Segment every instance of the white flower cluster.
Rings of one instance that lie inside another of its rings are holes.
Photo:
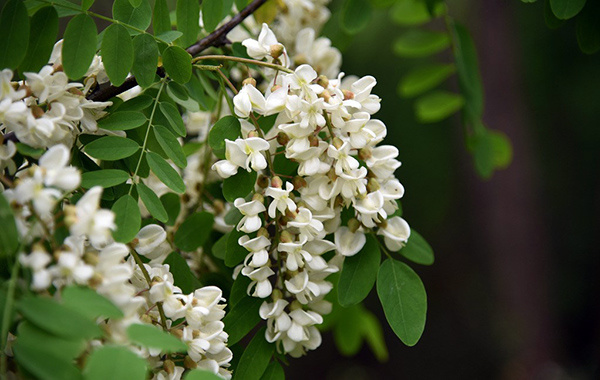
[[[92,84],[105,75],[100,58],[96,56],[94,63],[86,75],[86,86],[80,83],[69,82],[66,75],[62,70],[59,53],[62,45],[60,41],[55,47],[52,60],[53,64],[45,66],[37,73],[28,72],[24,73],[25,81],[12,82],[13,72],[8,69],[0,70],[0,128],[8,132],[14,132],[18,140],[33,147],[47,147],[59,144],[72,146],[77,135],[82,132],[91,133],[98,133],[97,120],[106,114],[103,110],[113,103],[109,102],[96,102],[86,99],[85,95]]]
[[[277,343],[280,350],[296,357],[319,346],[322,339],[316,325],[323,322],[322,315],[330,312],[331,304],[323,299],[332,288],[327,276],[340,270],[344,257],[357,254],[366,243],[366,233],[373,232],[383,236],[389,250],[397,251],[404,245],[410,235],[410,228],[402,218],[393,215],[398,208],[397,202],[405,191],[393,174],[400,165],[397,148],[390,146],[377,146],[387,134],[385,124],[370,117],[380,109],[380,99],[371,92],[377,81],[372,77],[354,78],[339,74],[334,80],[320,74],[309,64],[301,64],[292,72],[265,69],[264,75],[269,81],[259,90],[254,79],[248,79],[233,100],[235,113],[242,121],[242,137],[234,141],[226,140],[226,159],[215,162],[213,168],[223,179],[235,175],[240,169],[259,172],[260,176],[252,200],[237,198],[233,204],[243,216],[236,228],[245,233],[238,241],[249,253],[236,272],[250,279],[249,295],[266,299],[260,310],[261,317],[267,320],[266,340]],[[278,63],[279,56],[283,50],[267,26],[263,25],[259,39],[242,41],[251,57],[260,61],[270,54],[268,61]],[[297,174],[284,183],[273,166],[273,157],[280,154],[298,164]],[[276,123],[265,136],[258,126],[251,130],[252,124],[245,119],[277,114]],[[346,207],[353,212],[352,218],[342,227],[341,213]],[[323,256],[334,249],[336,254],[327,261]]]
[[[134,260],[127,245],[113,241],[111,231],[115,228],[113,211],[100,208],[101,187],[92,187],[73,205],[65,204],[59,213],[59,203],[80,185],[81,175],[77,168],[69,166],[69,149],[63,145],[55,145],[39,158],[39,164],[17,173],[14,186],[2,192],[15,212],[18,229],[23,241],[32,246],[28,253],[19,253],[20,263],[32,273],[31,289],[42,293],[52,287],[58,290],[73,284],[90,287],[110,300],[123,311],[124,318],[101,321],[110,341],[126,345],[155,365],[155,379],[179,379],[186,368],[204,368],[226,379],[232,377],[227,368],[233,355],[226,345],[228,335],[223,330],[224,304],[221,290],[213,286],[201,288],[187,295],[174,285],[169,266],[162,263],[172,249],[166,239],[167,235],[163,228],[157,225],[148,225],[140,230],[134,242],[135,251],[151,260],[141,269]],[[173,361],[161,361],[160,351],[143,349],[129,342],[126,332],[127,327],[136,323],[165,324],[170,333],[180,338],[188,347],[188,352],[181,365],[175,366]],[[53,237],[60,225],[68,226],[68,235],[59,247],[54,245]],[[167,320],[162,321],[157,305],[161,303]],[[173,322],[183,318],[184,321],[173,327]],[[103,345],[102,341],[95,341],[94,346]],[[53,247],[52,253],[47,251],[48,246]],[[148,283],[144,270],[150,279]],[[56,216],[62,214],[62,219]]]

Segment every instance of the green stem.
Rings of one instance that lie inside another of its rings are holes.
[[[323,115],[326,121],[326,123],[330,136],[331,140],[332,138],[332,141],[335,136],[333,132],[333,127],[330,119],[326,111],[323,111]]]
[[[141,152],[137,163],[136,168],[132,177],[132,182],[128,193],[130,196],[134,185],[134,180],[138,173],[146,148],[150,130],[153,126],[153,120],[157,106],[158,105],[160,96],[164,86],[165,82],[166,81],[162,80],[161,85],[156,96],[149,120],[148,127],[144,139]]]
[[[373,231],[371,231],[371,234],[377,242],[380,247],[381,251],[382,251],[385,253],[388,258],[393,259],[393,258],[385,245],[384,245]]]
[[[148,284],[149,288],[151,287],[152,281],[141,259],[138,254],[132,246],[131,249],[131,254],[142,273],[145,279]],[[162,306],[162,302],[157,302],[156,304],[161,320],[160,322],[163,330],[168,331],[168,328],[166,324],[166,317],[164,313],[164,310]]]
[[[209,59],[215,60],[232,61],[237,62],[256,65],[271,68],[277,70],[283,71],[287,73],[293,73],[293,71],[283,66],[267,62],[244,58],[232,56],[218,55],[207,55],[205,56],[201,56],[197,57],[192,60],[193,63],[203,60],[211,60]]]

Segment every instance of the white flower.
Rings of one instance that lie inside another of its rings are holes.
[[[270,186],[265,191],[265,195],[271,197],[273,199],[269,206],[268,213],[271,218],[276,218],[276,210],[279,210],[280,213],[285,214],[285,210],[296,211],[296,204],[289,196],[294,187],[290,182],[286,182],[286,190]]]
[[[340,227],[334,234],[334,239],[337,252],[344,256],[352,256],[359,252],[364,246],[366,242],[366,237],[364,233],[360,231],[353,232],[347,227]]]
[[[269,296],[272,292],[272,287],[271,283],[268,278],[276,273],[269,267],[264,266],[256,269],[251,267],[244,267],[241,272],[245,276],[249,277],[252,281],[248,288],[248,291],[254,287],[254,291],[252,294],[252,296],[260,298],[265,298]]]
[[[44,178],[44,182],[46,186],[53,186],[69,192],[78,187],[81,181],[81,175],[78,169],[67,165],[69,163],[70,155],[69,149],[63,145],[55,145],[40,157],[39,162],[39,166],[42,170],[42,174]]]
[[[262,26],[261,31],[258,37],[258,40],[251,39],[247,39],[242,42],[242,45],[246,47],[248,55],[254,59],[261,60],[271,55],[271,52],[274,47],[278,47],[283,48],[283,45],[280,44],[272,31],[271,31],[266,23],[263,23]]]
[[[237,229],[244,232],[249,233],[257,231],[262,225],[262,221],[259,215],[262,212],[266,211],[265,205],[257,200],[247,202],[242,198],[238,198],[234,201],[234,205],[244,216],[237,225]]]
[[[359,162],[355,158],[350,155],[351,146],[348,142],[344,142],[338,150],[334,145],[330,145],[327,152],[328,156],[336,160],[334,165],[336,172],[336,174],[341,175],[342,171],[343,172],[349,173],[359,168]]]
[[[167,240],[167,233],[161,226],[154,224],[149,224],[141,229],[136,236],[137,242],[134,248],[140,254],[150,259],[150,263],[162,263],[167,256],[171,253],[172,249]]]
[[[226,160],[221,160],[215,163],[212,168],[217,171],[222,178],[227,178],[237,173],[238,168],[241,167],[245,169],[249,172],[253,170],[258,171],[267,168],[267,162],[262,152],[268,150],[270,146],[268,142],[261,138],[255,137],[250,137],[246,139],[239,138],[234,141],[225,139],[226,145]]]
[[[266,100],[260,91],[250,84],[245,84],[239,92],[233,97],[234,109],[237,116],[245,118],[249,117],[251,112],[255,111],[261,114],[265,114],[266,104]]]
[[[379,190],[368,194],[364,197],[354,202],[354,207],[359,214],[360,219],[364,226],[370,228],[376,227],[376,223],[383,220],[388,216],[383,208],[384,201],[382,193]]]
[[[112,240],[111,230],[115,229],[114,218],[116,217],[112,211],[99,208],[100,197],[102,192],[102,187],[96,186],[88,190],[77,203],[75,207],[75,212],[73,224],[69,228],[72,235],[77,236],[85,235],[89,237],[91,244],[95,247],[99,247],[104,246]]]
[[[244,265],[248,266],[249,265],[253,267],[259,267],[263,266],[267,263],[269,258],[269,254],[267,250],[271,243],[266,237],[262,236],[258,236],[252,239],[251,240],[249,236],[245,235],[238,239],[238,244],[244,247],[250,252],[244,261]]]
[[[7,99],[14,101],[22,99],[26,95],[26,91],[24,89],[22,90],[16,91],[12,85],[11,81],[13,76],[13,72],[9,69],[4,69],[0,71],[0,101]]]
[[[301,239],[304,235],[309,241],[317,238],[317,239],[322,237],[324,228],[322,223],[318,220],[313,218],[311,211],[304,207],[299,207],[297,215],[294,219],[288,222],[288,226],[297,228],[299,231]]]
[[[388,219],[385,227],[378,230],[378,235],[384,236],[384,241],[387,247],[392,251],[397,251],[401,249],[407,242],[410,235],[410,228],[408,224],[405,220],[398,216]]]

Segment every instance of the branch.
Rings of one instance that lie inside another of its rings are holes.
[[[219,28],[186,49],[189,54],[193,56],[198,54],[210,47],[218,47],[224,45],[228,42],[226,35],[246,18],[257,10],[261,6],[268,0],[254,0],[230,20]],[[100,86],[87,97],[94,101],[105,101],[136,86],[137,82],[134,76],[129,76],[123,84],[117,87],[108,84]],[[156,74],[162,77],[166,75],[163,67],[159,67]]]

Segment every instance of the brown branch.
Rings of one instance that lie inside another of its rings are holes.
[[[261,6],[268,0],[254,0],[230,20],[219,28],[186,49],[189,54],[193,56],[198,54],[210,47],[219,47],[229,42],[226,37],[229,32],[238,25],[246,18],[257,10]],[[129,76],[122,85],[116,87],[109,84],[101,85],[88,96],[89,99],[95,101],[105,101],[136,86],[137,82],[134,76]],[[160,67],[157,70],[157,74],[161,77],[165,76],[164,68]]]

